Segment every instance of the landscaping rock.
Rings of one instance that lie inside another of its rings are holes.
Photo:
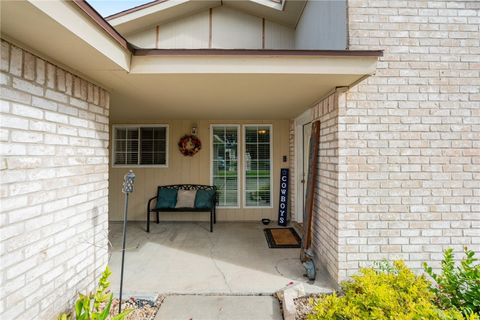
[[[163,296],[158,296],[157,300],[153,300],[138,298],[132,298],[123,301],[122,306],[122,310],[133,309],[133,310],[124,320],[152,320],[157,313],[159,308],[163,301],[165,297]],[[119,302],[118,298],[114,298],[111,305],[110,314],[110,318],[118,314],[118,304]]]
[[[303,284],[300,283],[296,284],[290,284],[286,287],[278,291],[276,295],[282,303],[283,314],[284,320],[295,320],[296,316],[296,310],[295,299],[301,297],[305,295],[305,290]]]
[[[313,307],[316,301],[320,299],[322,295],[314,294],[310,295],[308,295],[299,297],[294,300],[296,311],[295,320],[306,320],[308,315],[312,313]]]

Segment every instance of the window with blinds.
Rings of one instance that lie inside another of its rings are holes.
[[[244,169],[244,191],[245,207],[271,207],[272,203],[272,192],[271,188],[272,180],[272,161],[271,152],[272,142],[271,125],[244,125],[244,161],[243,165]]]
[[[167,166],[167,153],[168,129],[166,125],[153,125],[151,126],[114,126],[113,131],[113,164],[119,166],[124,165],[133,166],[137,165],[148,166]]]
[[[219,207],[239,207],[239,173],[238,158],[239,126],[235,125],[211,125],[211,132],[212,154],[212,166],[211,170],[212,178],[212,184],[216,186],[219,196]]]

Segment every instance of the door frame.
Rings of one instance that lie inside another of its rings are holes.
[[[302,177],[301,173],[303,169],[303,158],[302,153],[304,152],[303,147],[304,142],[303,138],[304,128],[303,130],[304,125],[309,123],[313,121],[313,114],[312,109],[308,109],[300,115],[294,120],[295,130],[295,141],[294,145],[295,155],[294,179],[295,201],[295,221],[302,223],[303,221],[303,207],[304,199],[302,200],[304,194],[303,185],[301,181],[303,177]]]

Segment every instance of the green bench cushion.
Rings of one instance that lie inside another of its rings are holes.
[[[157,200],[156,207],[157,209],[174,208],[176,207],[177,197],[177,190],[175,189],[166,188],[158,187],[157,196]]]
[[[198,190],[196,194],[195,201],[195,208],[204,209],[208,208],[212,208],[212,204],[214,203],[213,198],[215,195],[215,190]]]

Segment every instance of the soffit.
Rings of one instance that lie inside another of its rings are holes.
[[[130,64],[131,52],[94,23],[76,7],[70,3],[62,1],[7,1],[2,3],[1,18],[1,30],[2,36],[13,41],[42,56],[47,56],[51,60],[69,70],[74,70],[88,78],[90,70],[129,70]]]

